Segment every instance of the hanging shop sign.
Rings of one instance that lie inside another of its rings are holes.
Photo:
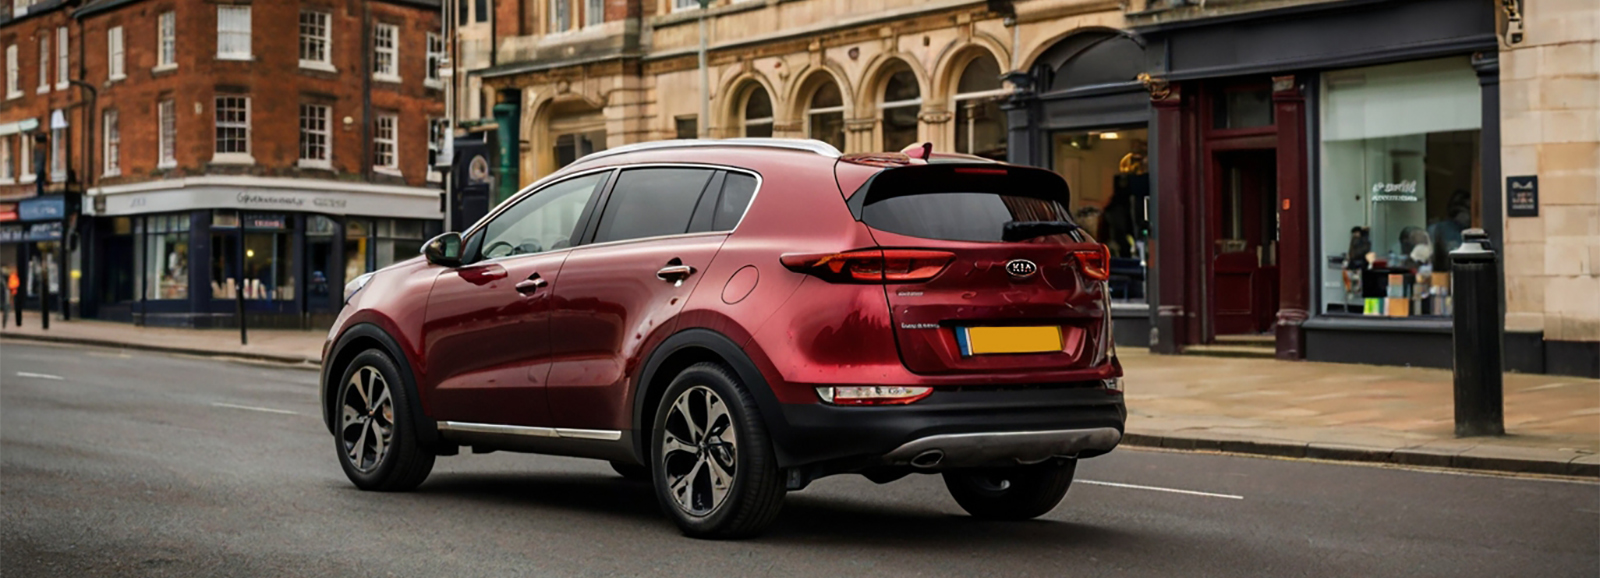
[[[17,211],[19,221],[39,221],[60,220],[66,217],[66,204],[64,196],[50,196],[33,198],[19,201]]]
[[[1539,213],[1539,201],[1537,176],[1510,176],[1506,178],[1507,204],[1507,217],[1537,217]]]

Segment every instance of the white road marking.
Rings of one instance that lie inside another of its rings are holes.
[[[1139,485],[1087,480],[1077,480],[1078,483],[1129,489],[1137,489],[1197,496],[1229,499],[1242,500],[1244,496],[1236,495],[1212,493],[1178,489]]]
[[[261,407],[240,405],[218,402],[213,402],[211,406],[237,409],[287,415],[299,415],[299,413],[294,411]]]
[[[62,376],[47,374],[24,372],[15,372],[18,377],[32,378],[52,380],[65,380]]]

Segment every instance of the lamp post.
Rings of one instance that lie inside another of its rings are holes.
[[[708,35],[706,14],[710,6],[710,0],[698,0],[700,9],[699,20],[699,47],[698,54],[700,78],[700,115],[697,132],[701,138],[709,138],[710,97],[709,92],[709,72],[707,58]]]

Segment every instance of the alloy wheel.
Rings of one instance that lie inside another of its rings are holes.
[[[707,386],[695,386],[686,390],[672,402],[661,436],[661,466],[672,498],[684,512],[697,517],[709,515],[725,502],[731,489],[737,469],[737,441],[731,415],[722,399]]]
[[[394,417],[393,402],[388,384],[380,371],[373,366],[363,366],[354,372],[345,388],[342,403],[340,436],[346,457],[355,469],[364,473],[371,472],[382,463],[390,448],[394,429]]]

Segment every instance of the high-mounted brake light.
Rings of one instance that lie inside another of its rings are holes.
[[[780,261],[790,270],[813,275],[831,282],[842,283],[910,283],[931,280],[944,270],[954,259],[953,252],[907,249],[866,249],[839,253],[817,254],[783,254]]]
[[[839,387],[817,387],[816,391],[823,401],[836,405],[902,405],[912,403],[931,395],[932,389],[928,387],[894,386],[841,386]]]
[[[1070,253],[1069,263],[1075,262],[1083,273],[1090,278],[1097,281],[1106,281],[1110,275],[1109,258],[1109,249],[1104,244],[1097,244],[1094,249],[1085,249],[1075,250]]]
[[[960,167],[953,169],[955,174],[967,174],[1006,176],[1008,173],[1007,169],[1000,168]]]

